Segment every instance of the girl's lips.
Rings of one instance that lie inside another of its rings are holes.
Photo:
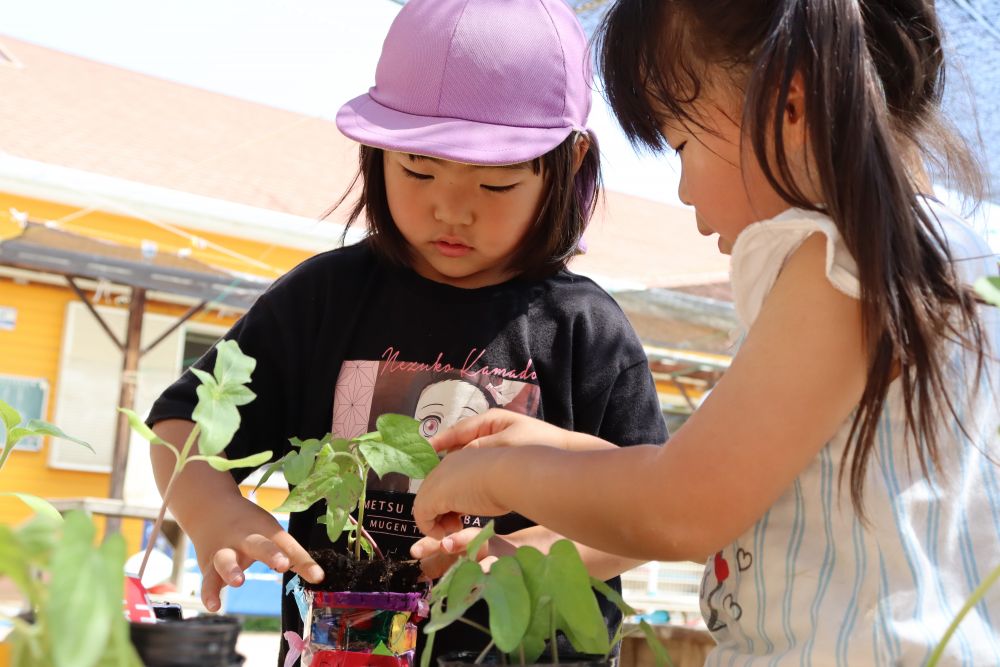
[[[434,241],[434,245],[441,254],[447,257],[455,258],[464,256],[471,252],[472,248],[462,243],[455,243],[442,240]]]

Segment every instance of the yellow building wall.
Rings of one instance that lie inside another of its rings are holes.
[[[192,257],[221,268],[259,275],[270,280],[277,277],[308,257],[309,253],[295,249],[199,232],[189,232],[200,238],[232,251],[229,255],[213,246],[196,247],[185,237],[149,222],[96,211],[82,212],[75,208],[0,193],[0,239],[16,235],[20,228],[6,213],[11,208],[27,212],[32,221],[55,220],[59,229],[118,243],[138,246],[143,239],[157,242],[160,253],[172,253],[181,248],[191,248]],[[0,374],[42,378],[50,384],[47,420],[52,418],[59,380],[58,373],[67,304],[78,299],[69,288],[32,282],[25,284],[0,276],[0,305],[17,309],[17,321],[14,330],[0,332]],[[15,491],[46,497],[107,497],[110,474],[53,469],[48,466],[49,442],[47,438],[38,452],[14,451],[0,475],[0,492]],[[22,503],[10,497],[0,497],[0,524],[18,523],[31,514]],[[138,551],[141,537],[141,521],[127,520],[122,525],[131,552]],[[284,491],[264,488],[257,493],[257,502],[271,510],[283,501]],[[235,320],[235,315],[222,316],[217,312],[199,314],[194,320],[228,328]],[[180,316],[187,307],[150,301],[147,312]],[[72,433],[72,424],[59,424],[68,432]]]

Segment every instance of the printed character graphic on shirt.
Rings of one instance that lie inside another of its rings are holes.
[[[502,367],[484,363],[486,350],[475,348],[456,357],[463,363],[451,363],[443,352],[421,361],[409,360],[394,348],[388,348],[379,360],[357,360],[343,362],[334,397],[332,432],[335,437],[350,438],[372,430],[379,415],[387,413],[411,414],[420,422],[420,433],[428,439],[464,419],[483,413],[492,408],[501,408],[536,417],[540,414],[540,392],[532,361],[527,359]],[[413,495],[421,482],[395,473],[381,478],[371,471],[366,499],[365,528],[378,539],[384,553],[408,553],[409,544],[421,537],[412,519]],[[470,517],[468,525],[480,525],[481,518]]]
[[[733,592],[722,594],[723,589],[731,574],[729,563],[721,550],[714,555],[711,566],[707,567],[702,586],[702,600],[703,612],[707,614],[706,624],[710,632],[720,632],[729,625],[721,620],[722,616],[738,622],[742,615],[742,608],[736,600]],[[753,560],[752,554],[739,547],[736,552],[736,564],[739,572],[746,571],[751,567]],[[715,585],[709,592],[708,587],[714,576]]]
[[[466,418],[482,414],[497,404],[491,401],[489,392],[478,385],[461,379],[450,379],[435,382],[425,387],[419,396],[414,414],[415,419],[419,420],[421,435],[429,439]],[[409,484],[409,492],[414,493],[418,490],[422,480],[413,479]]]

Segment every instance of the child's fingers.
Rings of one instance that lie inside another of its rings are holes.
[[[440,552],[439,552],[431,556],[420,560],[421,569],[424,575],[432,580],[440,578],[456,561],[458,557]]]
[[[502,431],[510,426],[516,418],[516,414],[506,410],[493,409],[481,415],[464,419],[430,440],[433,447],[439,452],[446,452],[464,447],[475,441]]]
[[[441,539],[462,529],[462,520],[460,515],[455,513],[450,513],[438,516],[432,519],[423,519],[415,514],[415,519],[419,530],[429,537]]]
[[[223,585],[238,587],[242,585],[244,581],[244,576],[243,569],[240,565],[237,553],[234,549],[228,548],[224,548],[215,552],[212,559],[212,568],[220,578]]]
[[[201,594],[202,601],[205,606],[210,612],[217,612],[221,607],[220,595],[221,589],[224,584],[221,578],[214,568],[210,567],[203,571]]]
[[[418,559],[428,558],[439,553],[441,549],[440,540],[432,537],[423,537],[412,545],[410,550],[410,554],[413,558]]]
[[[278,532],[271,539],[288,559],[288,569],[298,574],[309,583],[318,584],[323,580],[325,574],[322,569],[302,546],[287,532],[282,530]]]
[[[454,554],[460,554],[464,552],[472,541],[481,531],[481,528],[465,528],[447,536],[441,540],[441,548],[445,553]],[[484,543],[480,548],[475,560],[479,560],[487,556],[489,552],[489,543]]]
[[[278,546],[275,542],[262,535],[255,534],[247,537],[244,542],[244,552],[251,560],[263,563],[275,571],[283,573],[289,569],[291,564],[288,557]]]

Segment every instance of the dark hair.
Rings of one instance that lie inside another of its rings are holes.
[[[590,136],[589,147],[578,170],[574,173],[576,131],[572,132],[563,142],[544,155],[530,162],[533,173],[542,174],[545,182],[545,193],[535,220],[510,261],[509,268],[518,275],[531,279],[547,277],[564,268],[569,260],[577,254],[581,237],[597,205],[600,191],[600,157],[596,140]],[[383,150],[361,144],[359,151],[359,170],[349,189],[327,215],[341,205],[360,180],[361,192],[350,210],[343,235],[344,240],[352,225],[363,216],[367,227],[367,240],[379,256],[396,265],[409,266],[411,261],[411,249],[393,221],[388,203],[384,175]]]
[[[976,378],[982,370],[984,340],[974,295],[958,278],[938,223],[921,204],[911,170],[920,151],[956,168],[959,181],[980,194],[982,180],[968,151],[938,116],[944,80],[941,32],[931,0],[619,0],[611,9],[599,33],[599,62],[612,108],[633,143],[657,151],[667,147],[660,130],[665,119],[703,127],[690,105],[700,96],[707,71],[724,73],[745,92],[742,131],[771,185],[790,205],[829,214],[858,265],[863,328],[871,360],[866,385],[853,421],[840,479],[849,461],[851,497],[855,508],[864,517],[863,484],[883,406],[895,372],[899,372],[906,413],[908,443],[915,448],[925,476],[930,463],[939,466],[935,424],[947,413],[958,417],[945,383],[945,343],[950,338],[976,351]],[[804,83],[808,141],[824,200],[822,208],[809,201],[793,176],[783,144],[783,122],[790,84],[797,73]]]

